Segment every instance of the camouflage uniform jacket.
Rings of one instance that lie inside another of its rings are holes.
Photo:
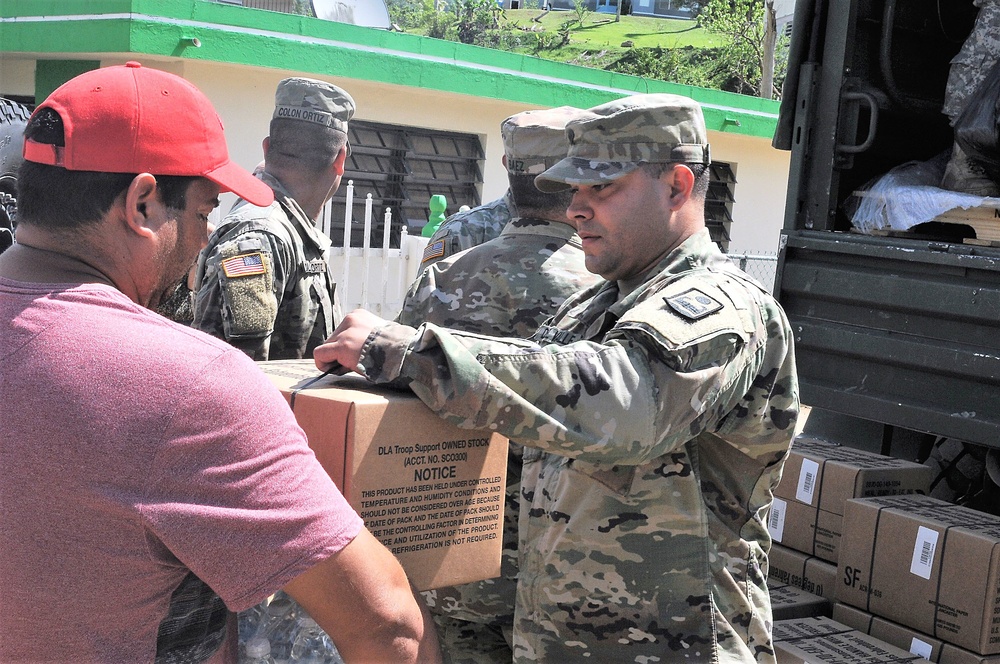
[[[499,236],[513,215],[514,206],[509,191],[500,198],[466,211],[453,214],[443,221],[429,240],[423,254],[421,269],[425,268],[436,261],[490,240]]]
[[[425,324],[417,330],[389,323],[373,331],[363,348],[359,369],[375,382],[402,380],[438,414],[465,427],[494,429],[525,445],[520,524],[520,565],[514,639],[516,661],[623,661],[774,662],[770,604],[765,581],[770,540],[765,520],[791,440],[799,406],[791,334],[785,314],[767,291],[730,265],[703,229],[667,255],[642,284],[619,299],[617,284],[603,282],[572,297],[531,340],[485,338]]]
[[[514,218],[503,230],[499,237],[427,267],[410,288],[396,322],[415,327],[425,322],[473,333],[497,336],[529,337],[572,293],[598,282],[601,278],[587,271],[579,238],[570,224],[531,218]],[[472,622],[512,624],[517,568],[517,529],[522,447],[511,442],[508,458],[501,573],[498,578],[435,591],[427,600],[432,612]]]
[[[952,60],[946,87],[942,112],[949,117],[950,122],[953,126],[966,106],[968,98],[974,93],[987,77],[1000,56],[1000,3],[996,0],[974,0],[973,4],[980,8],[974,27],[959,51]]]
[[[341,317],[336,298],[336,285],[328,264],[331,241],[321,233],[279,182],[266,172],[258,176],[274,190],[276,201],[270,206],[262,208],[240,200],[216,229],[199,258],[194,327],[231,343],[256,360],[296,359],[311,356],[313,349],[328,338]]]
[[[495,336],[529,337],[571,294],[598,281],[599,277],[587,271],[579,238],[570,224],[531,218],[515,218],[506,225],[499,237],[487,241],[474,249],[435,263],[422,271],[409,289],[396,322],[416,327],[425,322],[466,331]]]

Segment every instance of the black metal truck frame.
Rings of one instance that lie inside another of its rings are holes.
[[[950,62],[969,33],[977,14],[971,0],[796,0],[788,76],[783,95],[774,147],[791,150],[790,175],[775,291],[793,326],[803,404],[888,425],[1000,448],[1000,248],[971,245],[945,238],[877,237],[853,233],[843,202],[858,188],[903,162],[928,159],[952,147],[953,132],[941,109]]]

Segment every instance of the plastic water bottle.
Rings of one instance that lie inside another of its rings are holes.
[[[240,645],[244,645],[248,639],[256,635],[266,608],[266,602],[246,610],[238,613],[238,633]]]
[[[299,620],[300,629],[292,647],[290,661],[299,664],[330,664],[341,661],[332,642],[326,634],[311,617],[303,613]]]
[[[244,647],[244,655],[240,660],[241,664],[275,664],[275,660],[271,655],[270,643],[266,637],[260,636],[253,636],[248,639]]]
[[[267,638],[271,645],[271,654],[276,662],[283,662],[289,660],[293,643],[299,630],[299,614],[303,613],[292,599],[283,593],[279,592],[271,599],[266,608],[266,612],[262,620],[259,633]]]

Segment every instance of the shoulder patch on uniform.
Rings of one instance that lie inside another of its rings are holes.
[[[444,240],[439,240],[428,245],[424,250],[421,263],[429,260],[443,256],[444,252]]]
[[[697,320],[717,311],[723,308],[723,304],[712,298],[695,287],[678,294],[664,298],[665,302],[675,311],[686,318],[693,320]]]
[[[222,261],[221,266],[227,278],[234,278],[252,276],[266,273],[262,254],[260,251],[248,254],[244,254],[232,257]]]

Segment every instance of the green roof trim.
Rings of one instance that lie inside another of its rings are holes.
[[[777,122],[778,102],[747,96],[625,75],[453,42],[201,0],[89,0],[85,4],[60,0],[20,0],[0,5],[0,53],[87,55],[103,54],[164,56],[269,68],[275,67],[317,75],[336,76],[544,106],[570,105],[585,108],[633,93],[673,93],[689,96],[701,103],[709,130],[771,139]],[[196,38],[201,43],[196,49],[189,40]]]

